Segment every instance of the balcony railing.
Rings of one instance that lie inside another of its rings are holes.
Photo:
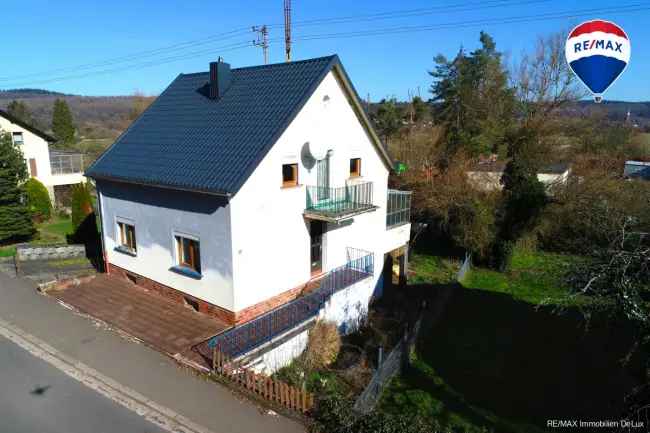
[[[392,228],[400,225],[410,223],[411,195],[413,194],[409,191],[401,191],[388,189],[388,194],[387,207],[386,224],[387,228]]]
[[[50,157],[51,171],[53,175],[59,175],[79,173],[83,172],[83,154],[77,153],[69,153],[54,151],[50,151]]]
[[[306,191],[306,205],[305,216],[315,219],[319,219],[327,221],[334,222],[362,213],[375,210],[377,208],[373,204],[373,186],[372,182],[365,182],[336,188],[330,188],[314,186],[307,186]]]
[[[349,248],[347,263],[327,273],[320,281],[320,286],[313,291],[250,321],[242,325],[234,327],[214,337],[208,341],[207,345],[210,350],[215,348],[221,352],[231,357],[235,357],[247,353],[278,336],[292,329],[296,328],[310,319],[318,315],[325,302],[335,293],[373,275],[374,271],[374,254],[365,251]]]

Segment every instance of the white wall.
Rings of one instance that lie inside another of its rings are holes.
[[[349,176],[349,158],[362,158],[361,178],[355,181],[373,181],[373,202],[380,208],[376,211],[356,216],[351,224],[328,224],[328,230],[324,237],[324,272],[346,263],[346,246],[375,252],[376,273],[380,274],[386,240],[386,209],[388,169],[354,111],[334,72],[329,72],[303,108],[231,202],[233,229],[233,270],[235,294],[234,304],[238,311],[307,282],[310,278],[310,250],[309,221],[303,217],[306,203],[306,185],[316,185],[316,168],[309,159],[303,157],[306,143],[315,139],[323,140],[333,152],[330,161],[330,187],[344,186]],[[282,188],[281,168],[284,163],[299,163],[299,186],[294,188]],[[324,103],[324,96],[329,96],[329,102]],[[408,233],[402,243],[408,241]]]
[[[22,127],[11,122],[0,115],[0,130],[10,133],[17,132],[22,132],[24,144],[21,147],[28,171],[30,170],[29,159],[33,158],[36,160],[37,172],[37,179],[47,186],[52,186],[51,177],[52,177],[50,165],[48,144],[44,139]]]
[[[105,252],[110,263],[229,310],[234,311],[232,273],[232,248],[230,234],[230,207],[225,199],[217,196],[102,181],[98,181],[97,186],[100,196]],[[174,233],[185,234],[199,239],[202,278],[198,280],[169,270],[176,264],[176,251]],[[133,257],[114,249],[120,244],[116,221],[121,219],[134,224],[136,233],[137,256]]]
[[[468,171],[467,174],[469,181],[477,188],[490,191],[503,189],[503,186],[500,182],[503,172],[472,171]],[[537,177],[539,181],[548,187],[557,184],[566,183],[570,170],[567,169],[564,173],[538,173]]]
[[[36,161],[37,174],[36,178],[47,187],[53,200],[53,186],[74,184],[84,182],[85,178],[82,173],[77,173],[61,175],[53,175],[51,169],[48,143],[41,137],[18,125],[11,122],[0,115],[0,131],[12,133],[15,132],[22,132],[24,144],[21,147],[28,171],[31,177],[29,160],[33,157]]]

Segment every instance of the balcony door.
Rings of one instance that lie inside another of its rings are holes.
[[[329,199],[330,191],[329,192],[330,184],[330,180],[329,155],[322,159],[317,161],[317,201],[325,200]]]
[[[311,266],[311,275],[316,275],[322,273],[323,257],[323,234],[325,230],[325,222],[316,220],[310,221],[310,244]]]

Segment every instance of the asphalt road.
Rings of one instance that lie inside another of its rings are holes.
[[[0,432],[8,433],[160,433],[164,431],[127,409],[88,388],[47,363],[37,358],[7,339],[0,337]]]

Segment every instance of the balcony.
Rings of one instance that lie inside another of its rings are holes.
[[[82,173],[83,171],[83,154],[75,152],[71,152],[58,150],[50,152],[50,162],[52,175],[62,175]]]
[[[374,272],[374,255],[369,252],[352,248],[347,248],[347,263],[330,271],[318,281],[319,285],[316,289],[246,323],[229,329],[207,341],[207,352],[210,353],[214,348],[231,357],[236,357],[247,353],[266,343],[290,330],[298,327],[319,314],[325,303],[335,293],[372,276]]]
[[[316,219],[336,223],[354,216],[360,214],[373,211],[378,208],[373,203],[373,186],[372,182],[363,182],[336,188],[332,188],[313,186],[307,186],[306,191],[306,208],[304,214],[306,218]]]
[[[386,224],[387,229],[389,229],[410,223],[411,198],[412,192],[410,191],[402,191],[389,189],[388,192]]]

